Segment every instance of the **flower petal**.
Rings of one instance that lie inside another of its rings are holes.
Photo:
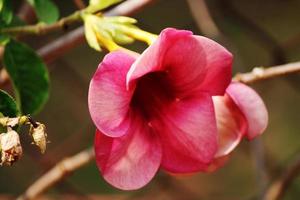
[[[115,187],[125,190],[139,189],[148,183],[153,177],[159,168],[162,156],[160,142],[158,136],[153,133],[149,126],[145,125],[137,116],[132,122],[131,126],[127,134],[118,138],[112,138],[105,135],[98,130],[95,137],[95,152],[97,165],[105,180]]]
[[[188,99],[183,99],[173,103],[166,110],[162,111],[161,118],[154,122],[154,127],[161,136],[163,152],[162,167],[168,171],[174,173],[190,173],[206,169],[207,165],[212,161],[217,150],[217,132],[214,109],[211,97],[208,94],[204,93],[196,97]]]
[[[223,47],[217,43],[207,38],[198,36],[193,36],[192,32],[168,28],[162,31],[158,39],[148,48],[144,52],[136,61],[132,66],[127,75],[127,87],[132,87],[133,83],[138,78],[150,72],[164,71],[168,73],[169,78],[177,92],[179,96],[185,96],[196,92],[203,91],[209,92],[212,95],[223,95],[231,79],[231,73],[232,55]]]
[[[88,98],[89,109],[91,117],[97,128],[104,134],[113,137],[117,137],[122,135],[126,133],[129,127],[130,121],[128,115],[129,106],[131,98],[133,91],[126,91],[126,75],[130,67],[135,59],[128,54],[127,54],[120,51],[107,54],[99,66],[92,79],[90,83]]]
[[[229,87],[227,88],[226,92],[232,99],[237,106],[241,111],[245,117],[247,121],[248,125],[248,129],[247,134],[248,139],[252,139],[256,137],[258,135],[262,134],[266,128],[268,123],[268,113],[264,103],[260,97],[254,90],[247,86],[241,83],[233,82],[235,83],[231,83]]]
[[[208,38],[200,36],[194,36],[202,46],[205,52],[207,72],[204,80],[201,84],[201,88],[209,92],[213,95],[223,95],[227,87],[231,83],[233,55],[219,44]]]
[[[230,157],[230,155],[225,155],[227,156],[223,156],[215,158],[213,162],[205,169],[205,172],[212,173],[210,172],[214,172],[218,169],[224,166],[228,161]]]
[[[184,38],[188,37],[192,35],[192,32],[188,31],[181,30],[177,30],[172,28],[167,28],[162,31],[157,40],[146,49],[131,67],[127,75],[126,82],[128,88],[132,86],[135,81],[135,80],[148,73],[157,71],[161,71],[165,70],[165,65],[164,67],[163,63],[165,59],[165,55],[167,51],[172,45],[176,43],[179,38]]]
[[[239,109],[229,96],[226,94],[223,96],[213,96],[213,100],[216,116],[218,133],[219,145],[218,151],[215,157],[218,158],[229,154],[240,142],[244,135],[247,130],[247,122],[245,118]]]

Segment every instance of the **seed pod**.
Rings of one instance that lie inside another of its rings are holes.
[[[36,123],[37,126],[35,128],[32,124],[30,127],[30,128],[29,132],[33,139],[33,143],[39,147],[42,154],[43,153],[44,153],[46,149],[47,141],[47,136],[46,129],[45,125],[37,122]]]
[[[10,130],[6,133],[2,133],[0,136],[1,154],[1,165],[11,165],[19,159],[22,155],[22,147],[20,141],[19,135],[16,131],[12,130]]]

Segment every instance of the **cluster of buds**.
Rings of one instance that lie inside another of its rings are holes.
[[[16,131],[20,126],[24,125],[28,125],[30,126],[29,130],[29,134],[32,138],[33,144],[39,147],[41,153],[44,153],[46,149],[47,139],[46,128],[44,124],[35,121],[29,116],[23,116],[19,117],[12,118],[4,117],[0,118],[0,125],[8,130],[4,133],[0,133],[0,146],[1,156],[0,165],[11,165],[19,159],[22,155],[22,148],[19,135]]]

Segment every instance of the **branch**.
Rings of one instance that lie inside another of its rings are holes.
[[[0,33],[10,34],[15,35],[36,34],[38,35],[43,34],[44,34],[58,30],[63,29],[68,25],[81,20],[81,12],[83,11],[77,11],[72,14],[68,16],[63,18],[56,22],[52,24],[48,24],[40,23],[33,25],[20,26],[7,28],[0,29]]]
[[[289,167],[285,170],[281,177],[275,181],[271,185],[268,189],[264,198],[264,200],[278,200],[282,198],[293,181],[300,173],[300,157],[298,157],[296,161]]]
[[[86,6],[84,1],[82,0],[73,0],[74,4],[78,7],[76,8],[83,9],[86,7]]]
[[[25,193],[18,197],[17,200],[35,199],[37,196],[58,182],[69,174],[84,166],[94,159],[94,152],[93,148],[89,148],[85,150],[84,150],[73,156],[68,158],[66,158],[55,165],[52,169],[42,176],[31,185],[25,192]]]
[[[197,0],[199,1],[191,0],[187,0],[189,6],[192,14],[197,24],[197,25],[204,35],[211,38],[217,38],[221,36],[221,34],[216,24],[213,19],[207,6],[205,0]]]
[[[268,68],[257,67],[252,70],[251,72],[245,73],[238,73],[234,78],[234,80],[247,84],[250,84],[255,82],[264,80],[278,77],[288,75],[288,74],[299,73],[300,71],[300,61],[298,62],[294,62],[282,65],[275,66]]]
[[[83,12],[88,13],[94,13],[99,11],[100,10],[96,10],[92,7],[86,7],[86,8],[82,10],[76,11],[72,14],[68,16],[63,18],[56,22],[52,24],[48,24],[40,23],[34,25],[22,26],[13,27],[0,29],[0,33],[10,34],[17,35],[32,34],[36,34],[38,35],[47,33],[55,31],[61,29],[63,29],[68,25],[81,20],[81,15]],[[153,2],[153,0],[132,0],[123,3],[118,6],[107,13],[107,15],[128,15],[138,10],[148,3]]]

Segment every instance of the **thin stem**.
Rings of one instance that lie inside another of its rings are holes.
[[[84,1],[82,0],[73,0],[74,4],[78,7],[76,8],[83,9],[86,7],[86,6]]]
[[[44,34],[55,31],[60,29],[64,29],[66,26],[71,24],[82,20],[82,14],[85,13],[96,13],[100,10],[93,6],[89,6],[81,10],[76,11],[72,14],[66,17],[62,18],[58,21],[52,24],[39,23],[34,25],[12,27],[0,29],[0,33],[10,34],[15,35],[36,34],[37,35]]]
[[[191,0],[187,0],[189,7],[198,27],[202,32],[204,35],[213,38],[218,38],[222,35],[216,24],[213,19],[213,17],[212,17],[205,1],[206,0],[197,0],[199,1]]]
[[[17,200],[35,199],[36,197],[48,188],[52,186],[59,181],[68,174],[75,171],[83,166],[87,164],[94,159],[94,152],[93,148],[88,148],[71,157],[67,158],[64,159],[55,165],[56,166],[42,176],[33,184],[25,191],[25,193],[18,197]]]
[[[251,72],[245,73],[238,73],[234,78],[234,80],[247,84],[249,84],[260,81],[264,80],[278,77],[283,76],[290,74],[299,73],[300,71],[300,61],[298,62],[294,62],[282,65],[275,66],[268,68],[264,68],[260,67],[254,68]]]
[[[273,182],[268,189],[265,195],[263,200],[277,200],[282,199],[287,190],[291,184],[294,180],[294,179],[298,177],[300,173],[300,157],[298,157],[295,162],[286,169],[280,178]]]
[[[121,27],[121,29],[124,33],[133,38],[137,40],[139,40],[145,42],[149,45],[151,45],[158,37],[158,35],[148,32],[138,28],[133,28],[125,26]]]
[[[0,33],[10,34],[15,35],[36,34],[38,35],[43,34],[44,34],[55,31],[61,29],[63,29],[68,25],[81,20],[81,14],[83,11],[84,10],[80,11],[77,11],[70,15],[61,19],[58,21],[52,24],[47,25],[49,24],[39,23],[34,25],[20,26],[15,27],[7,28],[0,29]]]

